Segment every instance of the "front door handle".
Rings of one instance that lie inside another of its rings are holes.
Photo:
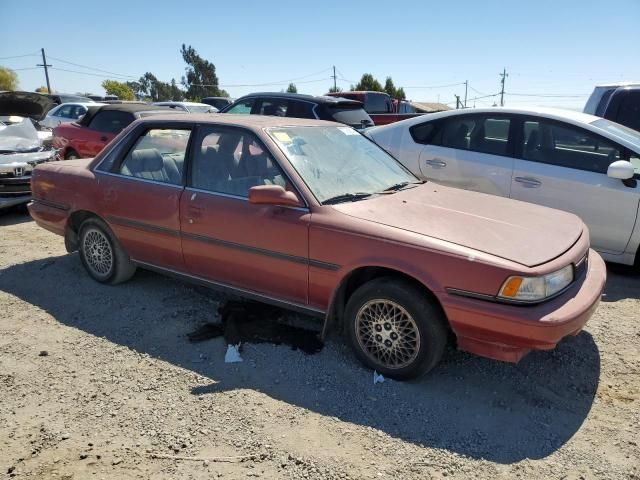
[[[529,188],[537,188],[541,186],[542,182],[534,178],[526,177],[515,177],[515,181],[522,184],[524,187]]]
[[[436,158],[437,159],[426,160],[426,162],[427,164],[436,168],[443,168],[447,166],[446,162]]]

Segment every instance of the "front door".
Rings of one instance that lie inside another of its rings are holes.
[[[185,154],[191,131],[184,128],[154,128],[142,132],[128,153],[107,172],[97,174],[100,190],[101,213],[113,230],[126,251],[134,260],[179,271],[184,271],[180,237],[180,199],[183,192],[183,175]]]
[[[588,225],[593,249],[612,254],[624,253],[635,224],[639,198],[640,188],[633,182],[626,184],[618,179],[609,178],[606,173],[611,163],[624,157],[624,148],[598,135],[578,127],[555,121],[531,117],[520,123],[521,134],[513,174],[511,192],[512,198],[563,210],[576,214]]]
[[[513,166],[513,159],[509,140],[511,120],[507,115],[461,115],[449,118],[439,122],[438,131],[433,136],[431,141],[421,151],[419,161],[420,170],[423,176],[438,183],[454,187],[496,195],[508,197],[510,189]]]
[[[288,183],[278,165],[255,135],[247,130],[227,127],[208,126],[200,127],[192,148],[192,160],[189,183],[181,200],[181,213],[182,245],[186,267],[189,273],[206,279],[252,292],[303,305],[307,303],[308,273],[308,233],[310,214],[306,208],[294,208],[249,204],[248,191],[253,185],[280,184],[287,189]]]

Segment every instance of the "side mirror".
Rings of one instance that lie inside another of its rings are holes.
[[[635,173],[633,165],[628,161],[623,160],[619,160],[614,162],[609,165],[607,172],[607,176],[615,179],[626,180],[633,178]]]
[[[248,198],[250,204],[257,204],[296,207],[301,207],[304,205],[293,192],[287,191],[282,187],[278,185],[261,185],[250,188]]]

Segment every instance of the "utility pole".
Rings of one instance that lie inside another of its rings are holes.
[[[332,75],[334,82],[334,86],[333,91],[335,92],[337,91],[336,74],[336,70],[334,65],[333,68],[333,77]]]
[[[501,78],[501,94],[500,106],[504,106],[504,96],[505,84],[505,80],[508,75],[506,72],[506,68],[504,68],[502,73],[499,75],[503,78]]]
[[[466,80],[465,83],[465,91],[464,104],[464,108],[467,108],[467,100],[468,84],[468,80]]]
[[[47,64],[46,59],[44,48],[41,48],[42,57],[43,61],[43,64],[39,64],[35,65],[39,67],[44,67],[44,69],[46,80],[47,85],[48,93],[52,94],[48,72],[48,67],[50,67],[53,65]]]

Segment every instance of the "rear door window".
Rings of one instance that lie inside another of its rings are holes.
[[[89,124],[89,128],[97,131],[117,134],[134,120],[133,114],[128,112],[114,111],[107,110],[107,111],[98,111]]]
[[[181,184],[186,151],[191,132],[187,129],[157,129],[149,130],[141,135],[121,163],[119,172],[121,175],[177,185]]]
[[[613,162],[623,158],[623,149],[612,142],[586,130],[570,125],[558,123],[542,119],[526,119],[523,124],[522,149],[522,159],[551,164],[563,167],[606,174],[609,165]]]
[[[72,114],[71,114],[73,106],[71,105],[63,105],[56,111],[55,116],[65,118],[72,118]]]
[[[493,116],[462,116],[447,120],[443,126],[440,142],[442,146],[451,148],[467,150],[496,155],[509,156],[509,135],[511,124],[511,119],[507,117]]]

